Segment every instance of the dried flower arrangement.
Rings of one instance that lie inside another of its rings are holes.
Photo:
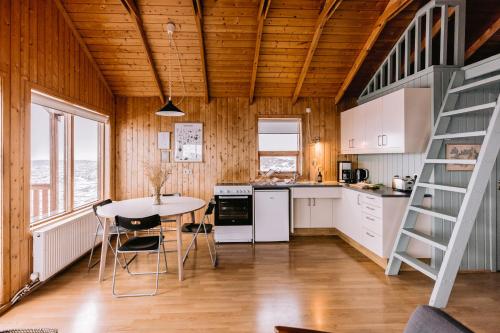
[[[153,188],[154,193],[154,204],[158,205],[161,204],[161,189],[168,179],[168,178],[171,173],[171,168],[160,163],[156,163],[144,162],[144,170],[145,174],[149,180]]]

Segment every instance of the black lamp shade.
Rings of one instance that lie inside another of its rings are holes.
[[[169,99],[168,103],[164,105],[161,109],[156,112],[156,115],[163,116],[183,116],[186,114],[185,113],[175,106],[170,99]]]

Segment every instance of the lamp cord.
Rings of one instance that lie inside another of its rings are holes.
[[[179,52],[176,44],[173,38],[173,32],[168,32],[169,36],[169,53],[168,57],[169,77],[169,100],[171,100],[172,92],[171,66],[171,55],[170,50],[172,47],[172,45],[175,50],[176,56],[178,62],[180,75],[184,93],[181,99],[177,104],[181,106],[183,102],[187,91],[186,89],[185,82],[183,77],[182,66],[180,59]]]

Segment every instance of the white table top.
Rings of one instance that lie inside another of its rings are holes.
[[[113,218],[117,215],[132,218],[136,218],[149,216],[157,214],[163,217],[188,213],[201,209],[206,205],[205,201],[201,199],[190,197],[162,197],[162,205],[153,205],[153,197],[146,197],[119,201],[114,201],[110,204],[98,208],[97,213],[99,216],[107,218]]]

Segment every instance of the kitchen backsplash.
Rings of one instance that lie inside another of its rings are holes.
[[[394,175],[405,176],[409,175],[412,176],[418,173],[424,160],[425,154],[421,153],[410,154],[406,153],[407,154],[384,154],[362,155],[358,155],[358,168],[365,168],[369,170],[369,181],[373,183],[381,183],[387,186],[392,186],[392,179]]]

